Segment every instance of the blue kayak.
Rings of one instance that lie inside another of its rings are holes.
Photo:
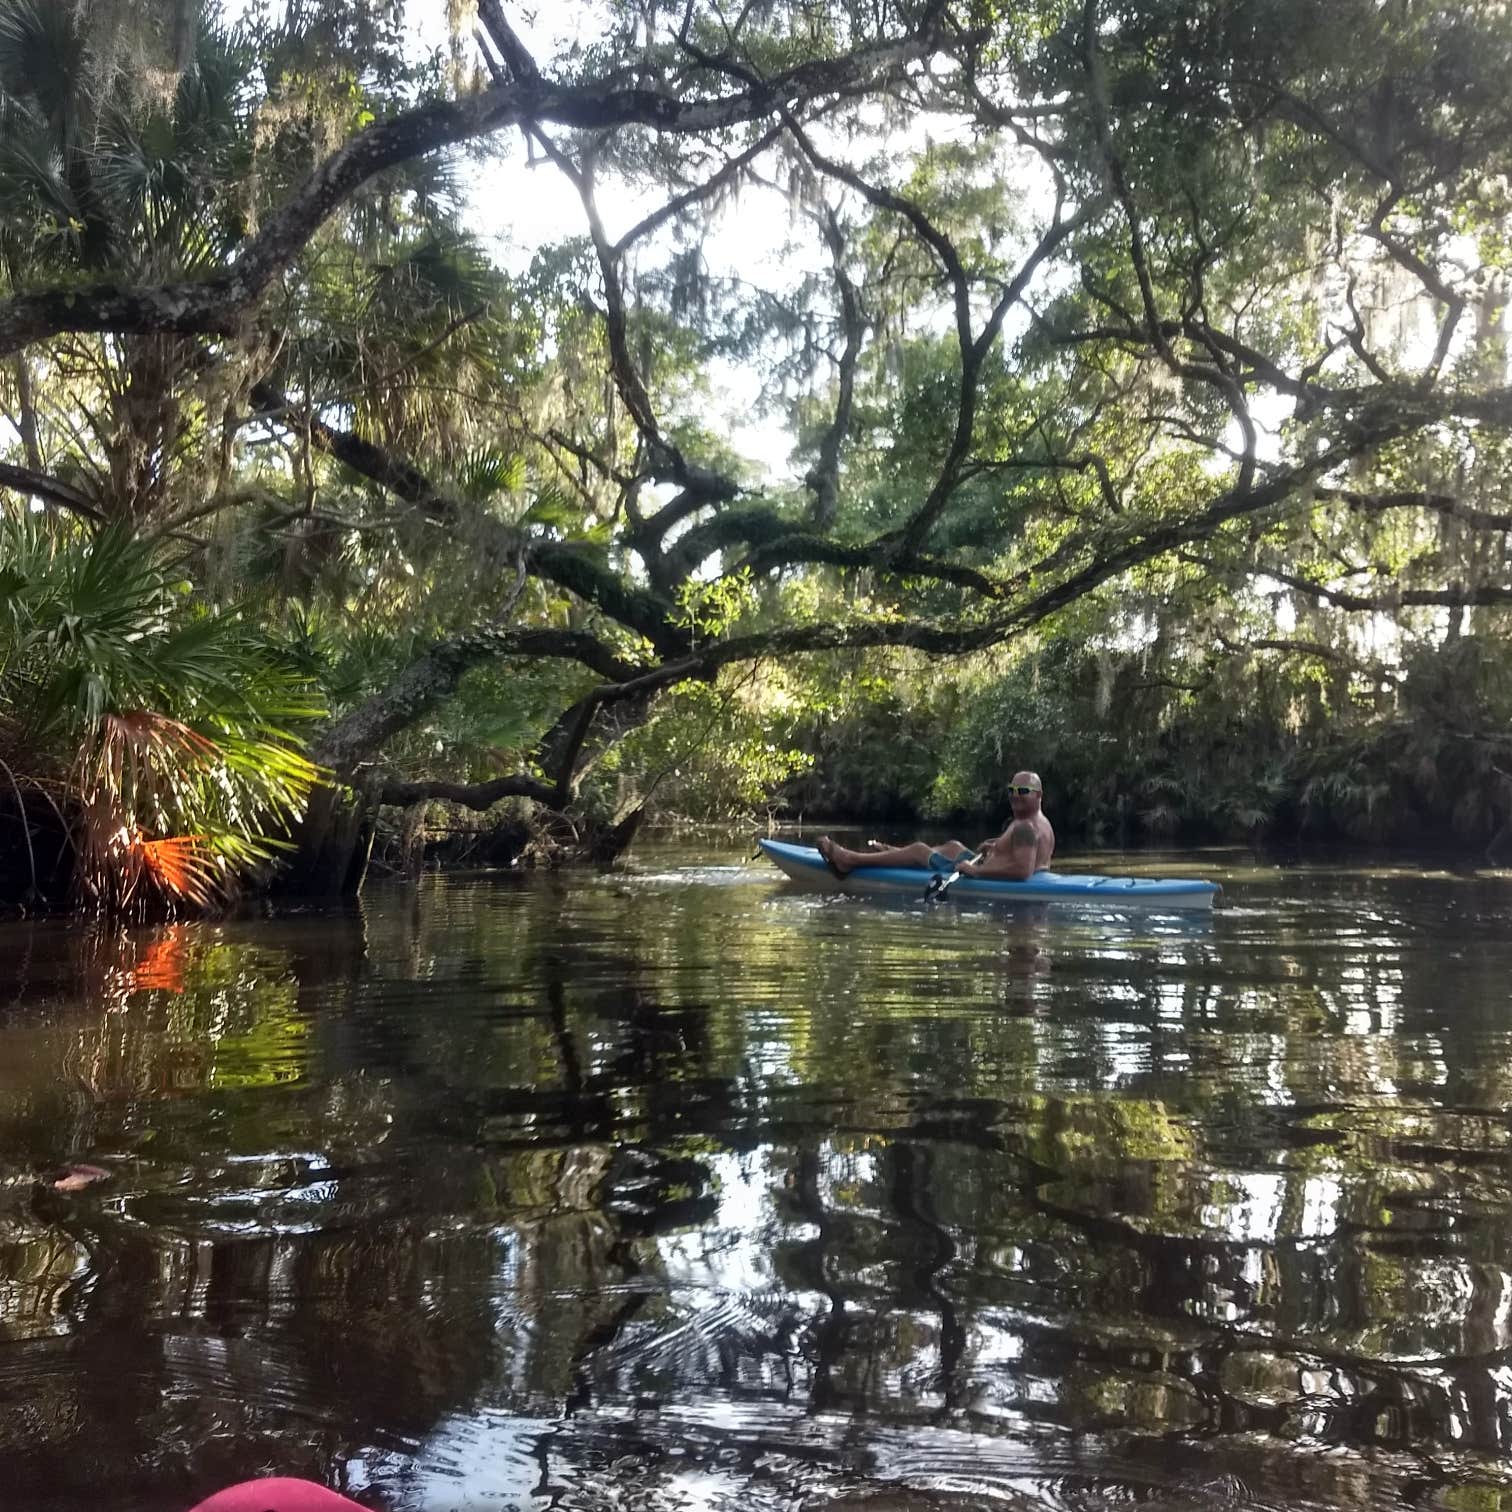
[[[1067,875],[1044,870],[1025,882],[963,876],[951,884],[945,895],[1011,900],[1091,903],[1109,906],[1155,906],[1167,908],[1211,908],[1219,889],[1216,883],[1198,879],[1113,877],[1087,874]],[[847,892],[912,892],[922,897],[931,879],[940,873],[925,867],[856,867],[843,878],[838,878],[815,847],[762,838],[758,845],[788,878],[806,885]]]

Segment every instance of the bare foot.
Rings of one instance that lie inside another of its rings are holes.
[[[816,843],[816,848],[833,874],[839,879],[845,879],[849,874],[849,870],[841,868],[835,858],[836,844],[829,835],[820,836]]]

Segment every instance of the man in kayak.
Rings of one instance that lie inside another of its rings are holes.
[[[842,878],[858,867],[934,867],[933,856],[940,856],[966,875],[1005,880],[1026,880],[1049,866],[1055,847],[1054,831],[1042,810],[1043,788],[1038,774],[1024,770],[1014,774],[1008,791],[1013,816],[1001,836],[981,842],[975,852],[954,839],[935,847],[921,841],[902,846],[859,852],[836,844],[827,834],[817,841],[818,850],[835,874]]]

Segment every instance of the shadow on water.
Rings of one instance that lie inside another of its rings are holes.
[[[1512,1507],[1512,936],[1512,879],[1215,862],[1229,905],[1213,917],[947,906],[790,893],[762,868],[671,853],[610,876],[443,879],[375,894],[362,909],[119,931],[55,922],[0,926],[0,1453],[8,1508],[172,1512],[217,1485],[255,1473],[309,1474],[380,1507],[953,1509]],[[108,1176],[56,1184],[85,1164]]]

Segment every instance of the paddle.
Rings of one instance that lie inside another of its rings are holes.
[[[957,879],[966,874],[955,869],[945,872],[938,873],[932,877],[926,888],[923,898],[926,902],[938,901],[946,891]]]

